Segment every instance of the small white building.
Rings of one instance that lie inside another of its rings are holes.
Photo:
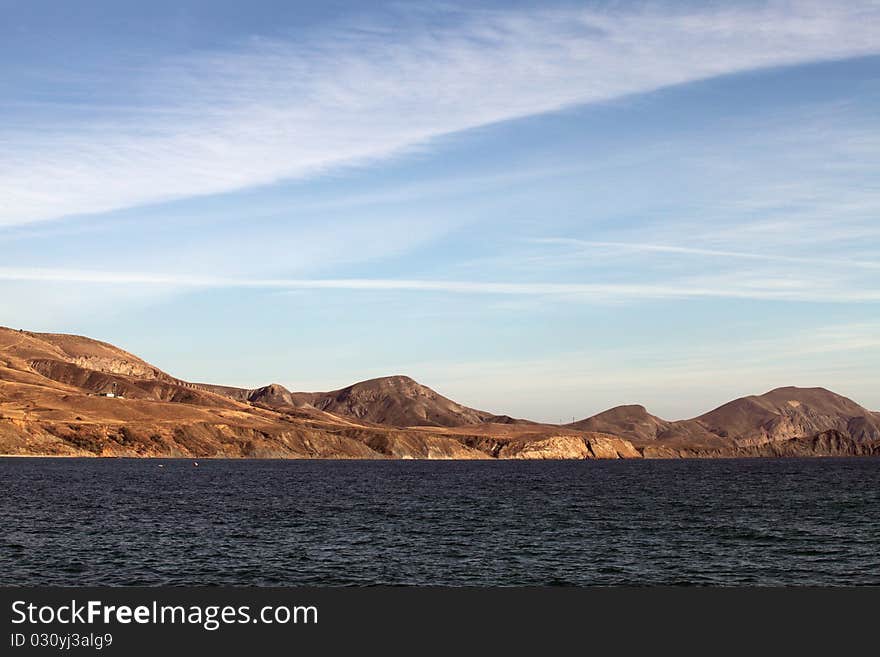
[[[105,391],[98,393],[98,396],[109,398],[122,398],[122,395],[117,393],[117,383],[114,382],[110,391]]]

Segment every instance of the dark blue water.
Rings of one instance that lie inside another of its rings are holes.
[[[880,584],[880,459],[834,459],[530,462],[201,461],[97,459],[0,459],[0,585],[378,585],[612,585],[616,584],[821,585]]]

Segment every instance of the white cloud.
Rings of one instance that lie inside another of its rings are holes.
[[[397,291],[409,292],[554,297],[567,302],[610,302],[657,299],[741,299],[835,303],[874,303],[880,301],[880,290],[873,287],[848,291],[842,289],[832,281],[758,275],[748,277],[741,275],[704,277],[657,283],[541,283],[441,280],[351,278],[347,279],[232,278],[194,275],[25,267],[0,267],[0,280],[129,286],[166,286],[175,290],[207,288],[240,288],[292,290]]]
[[[597,241],[566,238],[541,238],[533,241],[543,244],[559,245],[576,247],[581,255],[593,254],[597,249],[613,252],[636,252],[749,260],[757,260],[766,262],[815,266],[817,262],[817,256],[805,257],[715,249],[664,244],[632,242]],[[823,266],[833,268],[880,269],[880,262],[847,259],[823,263]]]
[[[408,21],[406,31],[373,26],[313,35],[309,41],[285,42],[257,40],[228,52],[203,53],[158,64],[130,87],[135,107],[98,112],[102,118],[87,122],[68,117],[61,105],[54,121],[22,122],[0,133],[0,225],[17,224],[79,213],[93,213],[178,198],[224,192],[371,162],[415,148],[436,137],[483,125],[748,69],[880,52],[880,6],[872,1],[844,3],[778,2],[735,8],[661,8],[593,10],[569,9],[459,13],[455,28]],[[99,79],[99,87],[122,83]]]

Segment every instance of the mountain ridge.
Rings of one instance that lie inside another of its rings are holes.
[[[0,453],[15,454],[173,455],[303,458],[604,458],[824,455],[863,455],[880,453],[880,415],[828,389],[785,387],[736,399],[689,420],[666,421],[637,404],[618,406],[568,425],[545,424],[482,411],[460,404],[404,375],[375,378],[329,392],[293,392],[278,383],[251,389],[186,382],[109,343],[66,334],[37,333],[0,327]]]
[[[774,389],[760,395],[750,395],[733,400],[694,418],[683,420],[669,421],[650,414],[645,407],[638,405],[619,406],[566,426],[574,428],[604,431],[625,437],[640,445],[656,441],[669,443],[731,441],[730,445],[743,446],[755,445],[798,437],[812,436],[833,429],[859,442],[880,441],[880,413],[870,411],[848,398],[824,388],[804,388],[788,386]]]

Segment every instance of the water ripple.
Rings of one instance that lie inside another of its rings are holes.
[[[821,585],[880,584],[877,548],[880,543],[880,459],[523,462],[201,461],[198,469],[185,460],[71,459],[15,459],[0,459],[0,585],[470,585]]]

